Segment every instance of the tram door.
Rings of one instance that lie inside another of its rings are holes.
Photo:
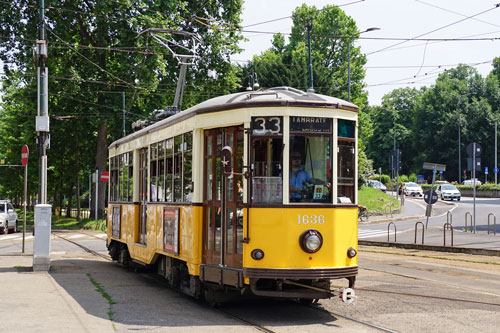
[[[138,242],[142,244],[146,244],[147,224],[147,204],[148,182],[148,148],[140,149],[139,156],[139,199],[140,203],[139,212],[138,235],[139,237]]]
[[[220,128],[204,131],[204,208],[203,239],[203,264],[220,264],[238,268],[242,268],[243,238],[243,178],[241,174],[243,170],[244,135],[243,126],[233,126],[235,127]],[[221,161],[221,151],[224,146],[231,146],[233,153],[232,162],[234,175],[227,177],[223,177]],[[222,191],[225,186],[225,200],[222,204]]]

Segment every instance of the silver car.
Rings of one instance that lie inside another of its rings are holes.
[[[436,192],[438,196],[439,197],[443,200],[447,200],[447,199],[451,200],[455,199],[459,202],[461,198],[461,194],[460,192],[456,187],[455,185],[449,184],[442,184],[437,186]]]
[[[382,191],[385,192],[386,192],[387,188],[386,187],[382,182],[375,180],[368,180],[368,186],[369,186]]]
[[[17,232],[17,224],[18,216],[14,208],[9,200],[0,200],[0,232],[6,233]]]

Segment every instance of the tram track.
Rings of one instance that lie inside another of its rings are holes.
[[[356,290],[363,291],[385,293],[406,296],[420,297],[424,298],[446,300],[451,301],[464,302],[477,304],[488,305],[500,306],[500,303],[482,302],[463,299],[452,298],[440,296],[425,295],[409,293],[389,291],[385,291],[367,288],[356,288]],[[428,278],[424,278],[412,275],[400,273],[396,273],[385,270],[381,270],[370,268],[362,267],[361,270],[365,270],[370,271],[387,274],[400,277],[429,282],[436,283],[441,283],[441,281],[434,279]],[[447,281],[447,287],[452,287],[458,290],[466,289],[466,291],[472,291],[486,295],[496,297],[500,297],[500,293],[485,291],[481,289],[475,288],[469,286],[465,288],[463,286]]]
[[[393,330],[355,318],[321,308],[315,305],[305,305],[297,302],[297,305],[305,306],[315,311],[319,311],[333,316],[342,318],[346,320],[385,332],[398,332]],[[213,310],[230,317],[246,325],[254,328],[259,331],[268,333],[272,333],[276,332],[260,324],[224,309],[224,308],[216,307],[218,308],[213,308]],[[74,245],[77,246],[88,253],[111,262],[112,260],[108,255],[104,255],[93,250],[83,245],[76,241],[63,236],[64,233],[58,232],[57,231],[52,233],[57,237]],[[159,277],[156,277],[155,274],[141,274],[142,276],[152,280],[161,285],[166,286],[165,281]],[[84,234],[84,235],[93,237],[98,239],[102,239],[87,233],[75,231],[74,233]],[[182,293],[174,289],[170,290],[176,291],[182,294]]]

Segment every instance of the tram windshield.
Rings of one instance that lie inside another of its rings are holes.
[[[289,196],[290,202],[298,202],[302,203],[313,202],[318,202],[331,203],[332,171],[332,161],[331,157],[332,143],[332,119],[313,117],[291,117],[290,122],[290,147]]]

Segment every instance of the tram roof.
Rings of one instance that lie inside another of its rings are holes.
[[[272,106],[277,107],[299,107],[339,109],[357,112],[359,110],[356,105],[341,99],[325,95],[303,91],[290,87],[283,86],[271,88],[265,90],[240,92],[217,97],[207,100],[194,106],[153,124],[118,140],[112,143],[109,147],[111,148],[119,145],[151,132],[173,124],[199,114],[243,108],[268,107]]]

